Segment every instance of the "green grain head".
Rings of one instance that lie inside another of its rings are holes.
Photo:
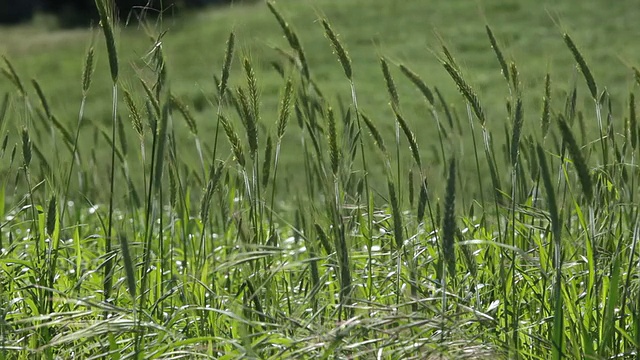
[[[326,19],[322,19],[322,24],[325,30],[325,34],[330,41],[335,53],[337,56],[346,76],[350,80],[352,80],[352,70],[351,61],[349,57],[347,52],[339,40],[337,34],[335,33]]]
[[[113,83],[117,83],[118,79],[119,69],[117,51],[114,32],[114,26],[115,24],[112,11],[113,6],[109,0],[95,0],[100,20],[100,25],[102,28],[105,39],[107,50],[110,67],[111,77]]]
[[[596,83],[590,70],[584,58],[569,35],[565,33],[563,37],[567,46],[573,55],[584,77],[592,97],[596,101],[598,97],[598,95]]]
[[[491,44],[492,49],[493,49],[497,59],[501,68],[501,72],[508,83],[510,80],[510,74],[507,67],[507,64],[501,51],[499,47],[496,39],[490,27],[486,24],[485,28]]]

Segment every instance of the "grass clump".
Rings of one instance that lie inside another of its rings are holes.
[[[390,100],[390,114],[370,113],[359,104],[360,82],[346,48],[326,18],[320,23],[349,86],[346,101],[318,85],[308,65],[316,54],[303,52],[299,37],[272,2],[266,3],[290,48],[274,66],[281,82],[276,113],[263,105],[270,95],[262,91],[261,68],[245,54],[240,55],[243,79],[234,79],[235,32],[221,48],[223,68],[205,96],[216,117],[210,134],[200,113],[175,92],[160,34],[152,38],[149,62],[130,80],[122,75],[107,1],[97,0],[109,63],[112,95],[111,134],[99,125],[94,134],[96,145],[109,144],[111,164],[101,163],[92,149],[79,151],[78,142],[96,63],[93,46],[88,49],[79,83],[82,96],[75,135],[59,122],[41,83],[33,79],[36,103],[7,58],[1,71],[16,87],[0,108],[0,120],[13,116],[23,122],[14,131],[21,139],[10,152],[8,136],[3,142],[0,157],[11,165],[0,177],[0,359],[113,358],[380,358],[636,358],[640,336],[637,276],[638,208],[637,126],[634,92],[626,99],[624,131],[615,131],[616,112],[607,91],[599,95],[591,72],[569,35],[562,36],[585,78],[596,109],[583,108],[577,98],[577,85],[562,99],[546,73],[543,94],[528,93],[515,62],[506,60],[491,27],[485,28],[508,90],[500,132],[486,121],[500,122],[465,78],[450,49],[443,47],[442,65],[454,83],[430,84],[403,63],[397,66],[422,100],[420,111],[408,107],[388,57],[378,56],[381,72],[379,93]],[[576,135],[574,122],[591,115],[602,120],[600,136]],[[526,126],[528,97],[541,97],[540,131]],[[139,151],[129,146],[118,108],[120,88]],[[430,113],[439,136],[422,137],[413,120]],[[41,144],[51,135],[66,139],[53,150],[62,166],[50,161]],[[292,173],[282,173],[281,156],[293,152],[302,164]],[[439,88],[456,86],[461,95],[455,105],[445,101]],[[175,116],[183,117],[193,142],[177,135]],[[465,169],[464,157],[473,152],[474,170]],[[462,127],[456,105],[463,110],[470,127]],[[199,157],[199,165],[183,161],[192,151]],[[489,173],[491,189],[485,197],[483,178]],[[25,106],[7,106],[15,95]],[[218,128],[223,130],[227,144],[218,143]],[[375,163],[382,163],[380,175],[373,171]],[[471,142],[458,141],[467,133]],[[138,168],[141,178],[130,176]],[[433,148],[431,156],[420,150]]]

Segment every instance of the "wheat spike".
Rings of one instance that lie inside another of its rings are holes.
[[[262,187],[267,187],[270,175],[271,166],[271,162],[273,151],[272,137],[269,135],[267,138],[265,149],[263,164],[262,181]]]
[[[397,109],[399,105],[399,99],[395,84],[392,77],[386,60],[381,57],[380,62],[387,89],[391,99],[391,104],[392,108]]]
[[[224,115],[220,115],[220,118],[219,118],[231,147],[237,162],[240,166],[245,167],[245,161],[244,152],[239,137],[235,131],[233,126],[230,122]]]
[[[462,94],[467,100],[470,104],[476,116],[480,122],[483,127],[485,124],[485,115],[478,98],[476,94],[468,84],[464,80],[456,68],[451,64],[446,62],[442,62],[445,69],[450,75],[456,84],[459,90]]]
[[[395,112],[396,118],[402,130],[409,142],[410,147],[414,160],[419,167],[421,167],[421,159],[419,153],[417,142],[415,136],[409,128],[404,118],[397,112]]]
[[[510,75],[507,66],[507,64],[495,38],[493,33],[490,27],[486,24],[485,28],[491,44],[491,46],[494,51],[500,66],[502,74],[509,83],[510,80]]]
[[[194,135],[198,136],[198,131],[196,122],[193,116],[186,105],[179,99],[172,94],[170,96],[170,100],[172,104],[178,111],[182,115],[186,122],[190,131]]]
[[[332,108],[328,106],[327,111],[327,116],[329,129],[328,136],[330,155],[332,170],[334,176],[337,176],[339,167],[340,156],[340,152],[338,146],[336,122],[333,112]]]
[[[419,76],[419,75],[414,72],[403,64],[399,65],[399,66],[402,73],[416,86],[431,105],[434,106],[435,102],[434,96],[432,92],[429,88]]]
[[[26,96],[26,92],[24,87],[17,73],[9,60],[4,56],[2,56],[3,62],[5,63],[6,69],[4,68],[1,69],[3,73],[16,87],[21,96]]]
[[[273,1],[268,1],[267,5],[269,9],[275,17],[284,33],[290,47],[297,53],[300,67],[303,75],[305,79],[310,80],[310,76],[309,69],[304,51],[298,37],[293,29],[284,19],[279,12],[275,6]]]
[[[577,48],[575,44],[569,35],[565,33],[563,37],[567,46],[572,53],[584,77],[593,99],[597,101],[597,88],[596,83],[590,70],[584,58]]]
[[[285,133],[291,110],[291,105],[294,101],[293,96],[293,87],[291,79],[287,79],[283,92],[282,99],[280,103],[279,115],[277,125],[277,135],[278,139],[282,139]]]
[[[235,33],[231,32],[227,41],[227,47],[225,53],[223,66],[222,73],[218,87],[221,99],[223,97],[226,91],[230,74],[230,70],[232,62],[234,52],[235,40]]]
[[[125,103],[129,111],[129,115],[131,119],[133,127],[136,132],[141,139],[144,135],[144,128],[142,122],[142,118],[138,109],[134,101],[130,92],[126,89],[124,89],[124,97]]]
[[[119,67],[114,33],[113,28],[114,25],[111,16],[107,7],[107,0],[95,0],[100,19],[100,24],[102,28],[105,39],[110,67],[112,81],[115,83],[118,81]]]
[[[382,135],[370,119],[369,117],[361,113],[360,115],[363,120],[368,128],[374,140],[374,142],[376,146],[383,154],[387,154],[386,148]]]
[[[522,99],[518,96],[516,103],[515,113],[514,118],[514,126],[512,134],[511,143],[510,156],[511,160],[511,164],[514,168],[516,166],[518,159],[520,140],[521,135],[524,121],[523,112],[523,106]]]
[[[352,71],[351,62],[348,54],[345,49],[342,45],[337,36],[326,19],[322,19],[322,24],[325,30],[325,34],[330,41],[333,48],[343,69],[346,76],[349,80],[352,80]]]

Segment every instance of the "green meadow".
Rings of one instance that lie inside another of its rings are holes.
[[[640,84],[639,8],[632,1],[567,3],[523,1],[281,1],[234,5],[178,14],[142,15],[142,21],[115,21],[109,1],[96,0],[101,21],[88,29],[60,29],[53,19],[41,14],[28,24],[0,29],[0,134],[0,359],[159,359],[308,358],[331,359],[640,359],[639,212],[637,202],[640,173],[635,92]]]

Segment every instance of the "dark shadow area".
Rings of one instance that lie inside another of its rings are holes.
[[[97,20],[98,16],[94,0],[0,0],[0,24],[11,25],[30,21],[37,12],[42,12],[55,15],[61,27],[67,28],[76,27],[84,27]],[[115,10],[120,21],[130,23],[142,17],[146,18],[158,16],[160,14],[176,14],[185,9],[209,6],[223,6],[237,3],[250,2],[250,0],[115,0]]]

